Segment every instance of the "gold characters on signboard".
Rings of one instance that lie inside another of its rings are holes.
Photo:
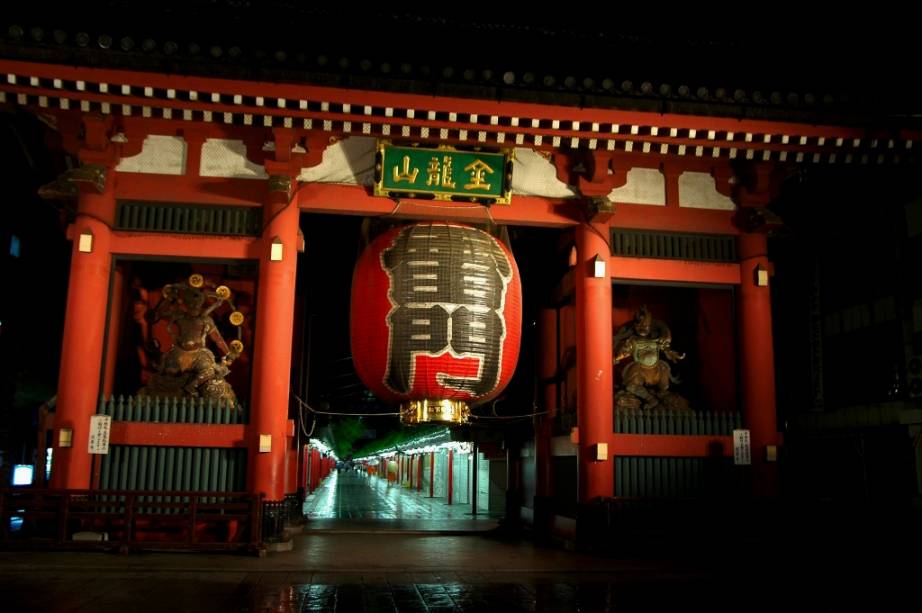
[[[455,188],[456,184],[452,179],[452,158],[446,154],[440,166],[438,158],[434,155],[431,159],[427,170],[428,176],[427,185],[446,188]]]
[[[410,165],[411,161],[409,155],[404,155],[402,160],[403,164],[403,168],[401,172],[397,164],[393,165],[393,179],[396,184],[402,181],[406,181],[411,184],[415,183],[419,170],[418,168],[410,169]]]
[[[452,157],[446,154],[441,161],[434,155],[430,160],[426,170],[426,186],[454,189],[457,185],[453,177]],[[480,159],[476,159],[463,168],[469,175],[469,182],[464,184],[464,189],[489,191],[492,184],[487,182],[487,175],[494,174],[494,170],[485,162]],[[414,186],[420,171],[419,168],[411,167],[411,159],[408,155],[404,155],[400,164],[393,164],[392,169],[392,176],[394,183],[406,182]]]
[[[470,183],[464,185],[465,189],[475,189],[490,190],[490,184],[484,182],[484,173],[493,174],[493,169],[480,159],[477,159],[463,169],[467,172],[470,172]]]

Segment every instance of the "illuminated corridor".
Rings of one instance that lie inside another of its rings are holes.
[[[447,504],[447,497],[428,497],[428,491],[415,491],[373,476],[351,470],[334,470],[317,491],[307,498],[304,507],[310,529],[341,528],[352,525],[377,524],[383,529],[420,530],[485,530],[496,526],[496,519],[481,511],[475,516],[469,503]]]

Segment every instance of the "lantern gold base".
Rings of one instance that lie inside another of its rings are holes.
[[[470,409],[467,403],[459,400],[435,399],[428,399],[424,400],[414,400],[402,403],[400,407],[400,420],[404,424],[443,423],[460,424],[467,423],[470,413]]]

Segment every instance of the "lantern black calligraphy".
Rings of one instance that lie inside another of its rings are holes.
[[[500,245],[488,235],[471,227],[433,224],[412,226],[400,232],[389,247],[381,253],[381,264],[391,280],[388,297],[392,305],[387,321],[389,332],[388,363],[385,383],[390,390],[400,393],[410,393],[414,386],[417,356],[437,357],[449,353],[456,358],[475,358],[480,362],[476,374],[466,377],[441,372],[437,375],[438,383],[447,388],[476,396],[490,393],[500,381],[502,362],[502,344],[506,334],[506,325],[503,315],[507,288],[513,273],[509,258]]]

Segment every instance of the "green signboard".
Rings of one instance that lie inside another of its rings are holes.
[[[386,141],[378,141],[375,172],[375,196],[433,197],[438,200],[508,204],[511,197],[511,176],[512,170],[511,149],[497,153],[453,149],[448,147],[428,148],[409,146],[395,146]]]

